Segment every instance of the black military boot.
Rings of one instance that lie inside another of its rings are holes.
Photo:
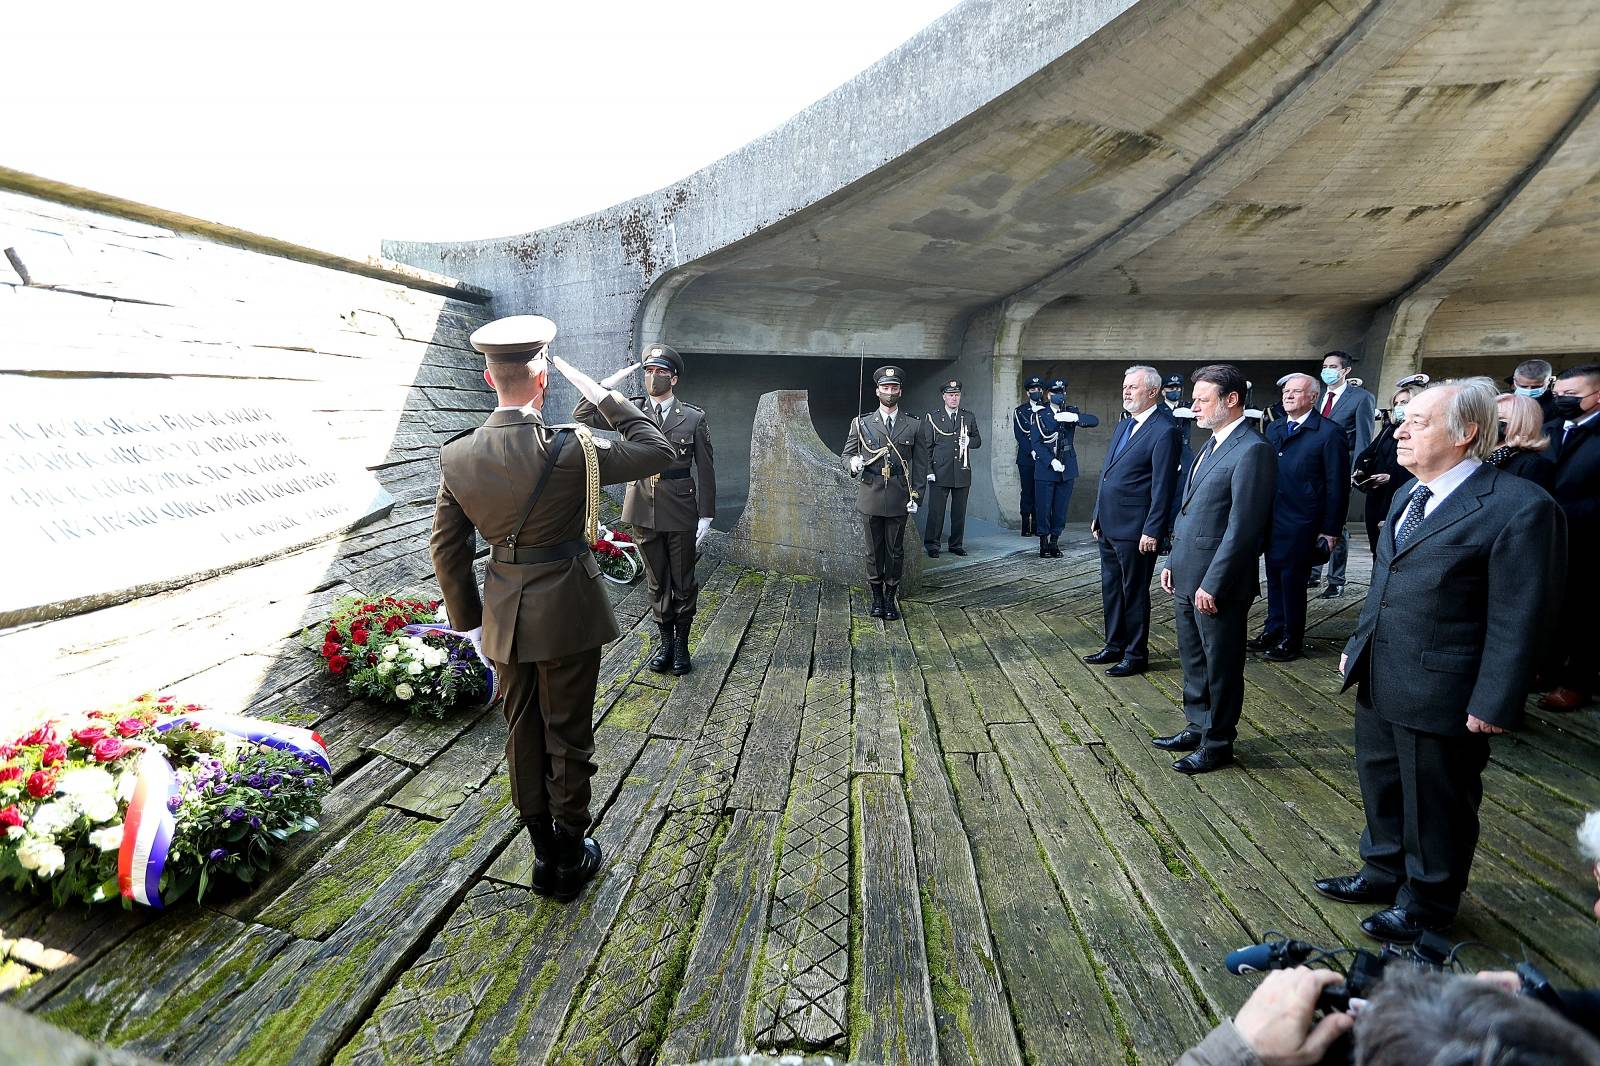
[[[900,620],[901,616],[896,600],[897,590],[897,584],[890,583],[885,586],[883,601],[883,618],[888,621]]]
[[[1038,536],[1039,546],[1039,558],[1051,558],[1049,543],[1049,538],[1046,534]]]
[[[647,663],[648,670],[658,673],[666,673],[670,671],[673,663],[674,655],[674,627],[672,623],[660,623],[659,628],[660,636],[656,653]]]
[[[1022,516],[1022,523],[1021,536],[1026,537],[1031,537],[1035,535],[1035,520],[1033,514],[1026,514]]]
[[[1055,558],[1062,558],[1063,554],[1058,545],[1058,535],[1053,534],[1049,538],[1049,548],[1051,556]]]
[[[693,670],[689,647],[689,637],[692,619],[680,619],[675,624],[675,636],[673,642],[673,655],[671,672],[679,677]]]
[[[547,815],[524,820],[533,847],[534,861],[531,890],[542,896],[551,896],[555,894],[558,859],[555,833],[550,819]]]
[[[562,902],[570,901],[580,894],[585,884],[593,878],[601,865],[602,853],[600,846],[591,838],[558,824],[553,828],[555,865],[550,881],[550,891],[539,893]]]
[[[882,582],[871,582],[872,603],[870,611],[871,617],[880,618],[885,617],[884,588]]]

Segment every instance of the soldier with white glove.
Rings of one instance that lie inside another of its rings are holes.
[[[900,618],[896,596],[903,569],[904,532],[909,516],[917,513],[929,472],[929,446],[924,421],[899,409],[904,375],[898,367],[884,366],[874,373],[878,408],[853,420],[843,454],[847,471],[858,480],[857,509],[863,520],[869,582],[872,592],[872,616],[892,620]]]

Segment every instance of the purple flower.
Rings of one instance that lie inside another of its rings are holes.
[[[250,787],[259,789],[263,783],[263,777],[258,773],[249,775],[248,782]]]
[[[250,820],[251,827],[258,828],[262,825],[260,818],[252,816]]]
[[[264,798],[270,798],[273,794],[272,790],[269,788],[261,790],[261,796]]]
[[[217,861],[228,857],[229,853],[225,848],[217,848],[208,853],[207,860]]]
[[[167,806],[168,810],[175,813],[181,807],[182,798],[181,794],[170,797],[167,802]]]
[[[211,786],[211,787],[214,794],[219,795],[225,794],[228,790],[228,786],[220,781]]]

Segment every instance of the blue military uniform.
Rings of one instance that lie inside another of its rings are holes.
[[[1079,470],[1074,443],[1075,430],[1080,427],[1091,428],[1098,425],[1098,418],[1065,403],[1066,383],[1065,379],[1056,379],[1050,382],[1050,401],[1040,410],[1029,413],[1030,450],[1033,468],[1036,532],[1040,541],[1040,557],[1061,557],[1058,540],[1064,526],[1072,492]],[[1077,417],[1072,419],[1062,418],[1069,413]]]
[[[1034,410],[1044,407],[1044,379],[1036,375],[1025,379],[1024,388],[1029,397],[1016,407],[1013,414],[1013,432],[1017,446],[1016,463],[1018,470],[1020,486],[1021,535],[1026,537],[1035,535],[1035,516],[1034,459],[1030,433]],[[1038,402],[1034,403],[1031,396],[1038,394]]]
[[[1183,402],[1184,379],[1179,373],[1166,376],[1163,388],[1163,402],[1178,421],[1182,433],[1177,485],[1186,485],[1188,474],[1194,458],[1191,437],[1195,422],[1193,413]],[[1169,526],[1175,525],[1177,513],[1182,501],[1182,492],[1175,492],[1173,496]]]

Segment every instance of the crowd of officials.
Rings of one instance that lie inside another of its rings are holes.
[[[1366,815],[1361,870],[1316,881],[1317,891],[1345,902],[1379,907],[1361,925],[1376,940],[1405,944],[1451,924],[1475,853],[1488,736],[1517,726],[1530,688],[1549,688],[1540,705],[1563,711],[1583,706],[1595,692],[1594,629],[1579,580],[1600,528],[1600,363],[1553,372],[1546,363],[1523,363],[1506,393],[1485,377],[1432,383],[1419,374],[1396,384],[1379,427],[1376,399],[1350,377],[1351,359],[1333,351],[1315,374],[1288,374],[1274,412],[1246,411],[1247,380],[1235,365],[1210,364],[1184,379],[1129,367],[1090,525],[1101,557],[1106,646],[1086,658],[1120,677],[1147,670],[1151,583],[1161,556],[1160,587],[1174,599],[1186,726],[1152,742],[1181,756],[1172,766],[1186,775],[1217,771],[1231,764],[1248,647],[1281,661],[1303,654],[1308,590],[1326,577],[1326,596],[1343,594],[1350,489],[1366,492],[1373,581],[1339,665],[1347,689],[1355,686],[1357,767]],[[594,756],[593,707],[603,646],[620,635],[592,553],[601,485],[628,484],[623,516],[637,526],[659,639],[651,670],[689,672],[689,629],[697,598],[695,555],[715,512],[715,485],[707,413],[674,395],[684,362],[669,346],[652,344],[643,359],[600,382],[547,352],[557,328],[537,315],[492,321],[472,334],[499,404],[483,425],[445,442],[430,549],[450,620],[495,666],[512,794],[535,852],[531,890],[557,900],[574,900],[602,866],[602,848],[588,833]],[[962,554],[972,452],[982,446],[979,421],[960,405],[960,381],[945,382],[943,408],[923,418],[899,412],[904,372],[891,365],[874,373],[878,409],[853,420],[843,456],[857,488],[874,617],[897,618],[905,525],[925,505],[924,550]],[[1038,537],[1041,557],[1056,557],[1077,469],[1072,436],[1098,419],[1066,402],[1066,381],[1031,378],[1013,419],[1027,535]],[[1482,989],[1417,991],[1400,981],[1364,1024],[1370,1049],[1438,1039],[1417,1023],[1432,1010],[1439,1035],[1472,1041],[1471,1055],[1516,1032],[1558,1053],[1548,1061],[1600,1061],[1596,1049],[1498,1002],[1478,1008]],[[1185,1057],[1190,1064],[1312,1062],[1351,1022],[1313,1019],[1317,992],[1330,978],[1299,971],[1274,975],[1238,1015]],[[547,424],[542,408],[552,367],[582,395],[572,424]],[[1264,630],[1249,640],[1245,628],[1264,557],[1269,605]],[[613,386],[642,369],[645,394],[627,398]],[[491,545],[481,588],[475,567],[478,536]],[[1494,1055],[1450,1061],[1547,1061]]]

